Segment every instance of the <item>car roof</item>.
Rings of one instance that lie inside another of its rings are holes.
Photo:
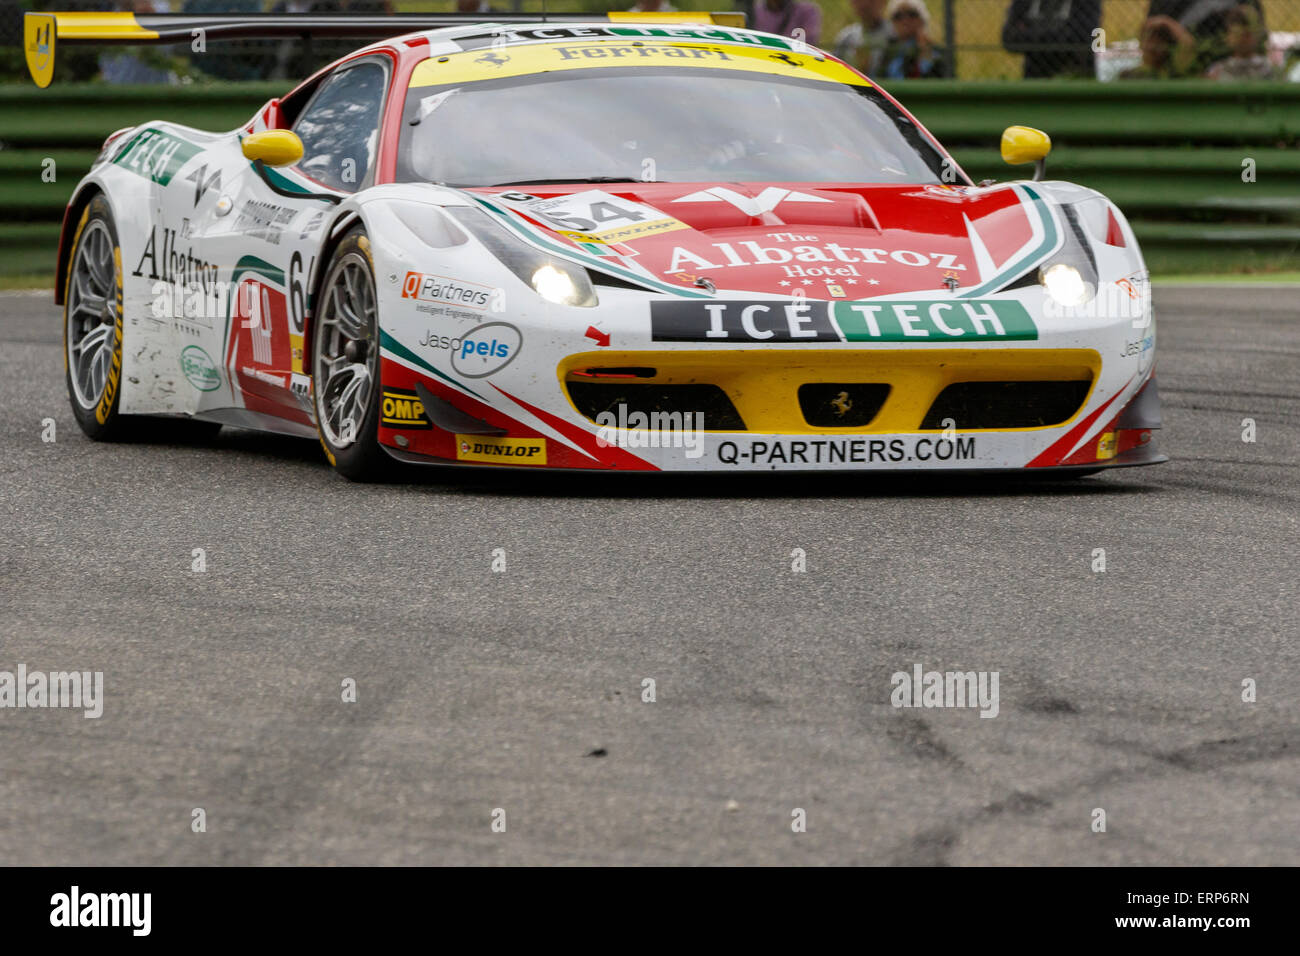
[[[427,56],[436,56],[470,49],[563,41],[572,39],[622,41],[639,38],[693,40],[808,53],[820,57],[829,55],[805,43],[781,36],[751,29],[699,23],[651,23],[628,21],[593,20],[589,22],[566,22],[531,24],[507,24],[488,20],[408,33],[372,44],[356,52],[398,48],[415,49],[427,46]],[[464,44],[466,40],[477,41],[470,45]]]

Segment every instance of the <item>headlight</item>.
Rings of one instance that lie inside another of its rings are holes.
[[[599,304],[587,271],[576,264],[541,251],[520,239],[481,210],[468,207],[450,207],[445,210],[477,238],[505,266],[547,301],[559,305],[591,307]]]
[[[1083,304],[1092,296],[1093,291],[1075,266],[1059,262],[1040,270],[1039,280],[1053,301],[1063,307],[1075,307]]]
[[[541,297],[556,304],[577,304],[581,297],[580,293],[569,274],[548,263],[534,272],[530,283]]]

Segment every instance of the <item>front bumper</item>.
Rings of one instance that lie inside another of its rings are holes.
[[[642,471],[1006,471],[1056,468],[1082,470],[1161,462],[1152,434],[1159,426],[1159,401],[1154,380],[1155,326],[1151,315],[1045,318],[1039,290],[1018,291],[1013,300],[1034,318],[1027,334],[990,341],[924,339],[737,342],[708,341],[708,329],[689,340],[655,335],[650,296],[604,289],[596,308],[539,307],[530,293],[527,313],[437,318],[398,311],[385,339],[382,373],[386,406],[379,433],[380,443],[402,460],[534,468]],[[425,414],[419,391],[438,399],[436,414]]]

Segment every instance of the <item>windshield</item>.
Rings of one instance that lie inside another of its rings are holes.
[[[906,117],[874,88],[761,73],[683,68],[607,68],[577,72],[557,72],[438,86],[412,86],[406,101],[397,176],[399,181],[427,181],[459,186],[486,186],[599,179],[672,182],[838,182],[902,184],[939,183],[944,158]]]

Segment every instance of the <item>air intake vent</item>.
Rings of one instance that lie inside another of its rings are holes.
[[[932,404],[921,425],[921,429],[941,429],[945,427],[945,419],[953,419],[956,429],[1002,428],[1024,428],[1057,425],[1073,417],[1087,397],[1092,382],[1085,380],[1073,381],[1012,381],[955,383],[946,387]]]
[[[639,411],[647,416],[655,414],[694,413],[702,415],[702,429],[714,431],[744,431],[746,426],[725,392],[714,384],[655,384],[624,380],[612,381],[570,381],[566,383],[572,401],[581,414],[594,421],[604,411],[620,417],[620,405],[625,407],[624,417]]]

